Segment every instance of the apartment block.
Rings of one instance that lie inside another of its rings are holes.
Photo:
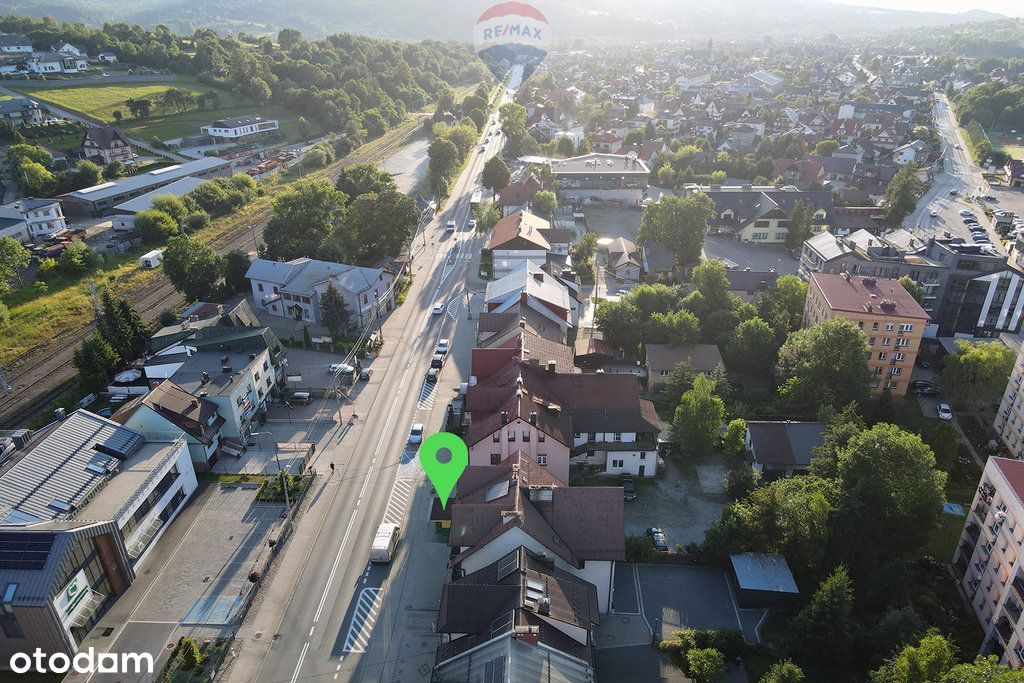
[[[902,399],[906,394],[925,326],[929,320],[929,315],[898,281],[854,276],[847,273],[837,274],[811,273],[804,313],[803,326],[807,327],[819,324],[832,317],[843,317],[854,323],[865,333],[870,353],[868,365],[872,375],[870,389],[876,395],[888,389],[894,398]]]
[[[1018,355],[1005,390],[1004,394],[994,421],[994,426],[1003,445],[1011,455],[1019,459],[1024,459],[1024,395],[1021,391],[1021,386],[1024,381],[1024,345],[1018,351]]]
[[[1022,561],[1024,542],[1024,462],[1012,459],[992,457],[987,461],[978,489],[966,518],[959,544],[953,558],[955,573],[985,634],[980,647],[980,654],[997,656],[1002,663],[1018,669],[1024,666],[1024,567]]]

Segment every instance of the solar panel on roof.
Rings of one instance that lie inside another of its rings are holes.
[[[509,493],[509,480],[504,480],[489,487],[485,493],[485,501],[490,502],[499,498],[503,497]]]
[[[500,581],[517,569],[518,564],[517,559],[517,553],[514,552],[502,560],[501,564],[497,567],[496,580]]]
[[[44,568],[54,541],[54,536],[50,534],[36,533],[0,533],[0,570],[20,570],[39,571]]]

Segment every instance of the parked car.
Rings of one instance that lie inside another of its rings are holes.
[[[440,370],[440,368],[430,367],[426,374],[426,381],[433,383],[438,381]]]
[[[360,380],[364,381],[368,381],[372,375],[373,369],[363,369],[360,374]]]
[[[637,499],[637,493],[635,483],[632,478],[623,478],[623,484],[624,500],[631,501]]]
[[[438,340],[435,350],[435,353],[438,354],[447,355],[450,345],[450,339],[446,338]]]
[[[975,215],[972,210],[965,209],[961,209],[958,214],[962,217],[972,217]]]
[[[467,227],[471,229],[473,229],[476,227],[476,223],[475,219],[471,218],[467,221]]]
[[[922,397],[941,398],[943,394],[940,389],[933,387],[927,388],[914,389],[913,392],[916,395]]]
[[[998,200],[997,198],[991,195],[986,195],[983,197],[986,201],[991,202],[997,202]]]
[[[430,367],[433,368],[437,368],[439,369],[443,367],[446,357],[445,355],[441,354],[436,354],[432,356]]]
[[[944,403],[940,403],[936,409],[939,419],[944,420],[952,420],[953,415],[951,409],[949,405]]]
[[[928,381],[922,380],[912,380],[911,385],[912,389],[933,388],[938,388],[933,383]]]
[[[669,548],[666,534],[659,528],[656,527],[652,528],[648,528],[646,534],[651,540],[654,547],[661,552],[668,552]]]
[[[291,404],[296,404],[307,405],[312,402],[312,398],[310,392],[304,391],[295,391],[291,395],[288,402]]]
[[[456,224],[454,220],[450,220],[446,222],[445,229],[446,232],[451,233],[455,232],[457,228]]]
[[[441,314],[444,309],[444,302],[436,302],[432,310],[432,314],[437,315]]]
[[[420,423],[416,423],[412,425],[408,439],[408,443],[413,444],[418,444],[422,442],[424,433],[424,425]]]
[[[954,196],[955,196],[959,195],[959,191],[955,189],[953,189],[949,191],[949,195]]]
[[[934,210],[930,212],[929,216],[935,218],[939,217],[939,212]]]

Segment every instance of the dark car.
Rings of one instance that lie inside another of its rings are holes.
[[[648,528],[646,534],[651,540],[654,547],[661,552],[669,552],[669,547],[667,541],[667,537],[661,529],[656,527],[654,528]]]
[[[623,485],[624,499],[630,501],[634,500],[638,497],[634,480],[630,478],[625,478],[623,481]]]
[[[430,365],[431,368],[442,368],[445,360],[447,356],[440,354],[435,354],[432,358]]]
[[[936,388],[932,387],[930,388],[922,388],[913,390],[913,393],[918,396],[925,397],[933,397],[938,398],[943,396],[942,391]]]
[[[937,388],[932,382],[921,380],[913,380],[911,384],[912,389],[931,388]]]
[[[360,374],[360,380],[365,381],[369,381],[372,375],[373,370],[368,368],[369,369],[363,369]]]

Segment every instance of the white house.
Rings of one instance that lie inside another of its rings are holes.
[[[66,229],[67,225],[59,200],[52,199],[23,198],[0,207],[0,219],[7,219],[13,221],[20,220],[24,222],[27,233],[28,241],[47,236]]]
[[[112,64],[118,62],[117,57],[115,53],[111,52],[100,52],[98,55],[98,60],[103,63]]]
[[[361,329],[395,306],[394,274],[386,269],[361,267],[300,257],[285,263],[256,258],[245,275],[250,280],[254,305],[272,315],[313,324],[322,324],[321,298],[330,282],[342,294],[350,313],[350,325]]]
[[[27,60],[29,71],[40,74],[69,73],[78,73],[86,70],[88,66],[85,57],[65,52],[34,52]]]
[[[711,74],[708,72],[692,72],[687,74],[679,76],[675,81],[675,85],[682,91],[694,90],[711,82]]]
[[[76,45],[62,40],[51,44],[50,49],[51,52],[60,53],[65,53],[76,57],[87,58],[87,51],[84,46]]]
[[[893,163],[902,166],[909,164],[922,165],[926,162],[930,151],[930,146],[926,143],[920,140],[914,140],[913,142],[897,147],[892,151],[891,156]]]
[[[0,34],[0,53],[15,54],[20,54],[31,53],[33,50],[32,42],[23,36],[15,34]]]
[[[266,133],[278,130],[279,126],[278,120],[265,118],[257,113],[239,117],[217,120],[206,126],[201,127],[201,131],[217,139],[233,140],[242,139],[255,135]]]

